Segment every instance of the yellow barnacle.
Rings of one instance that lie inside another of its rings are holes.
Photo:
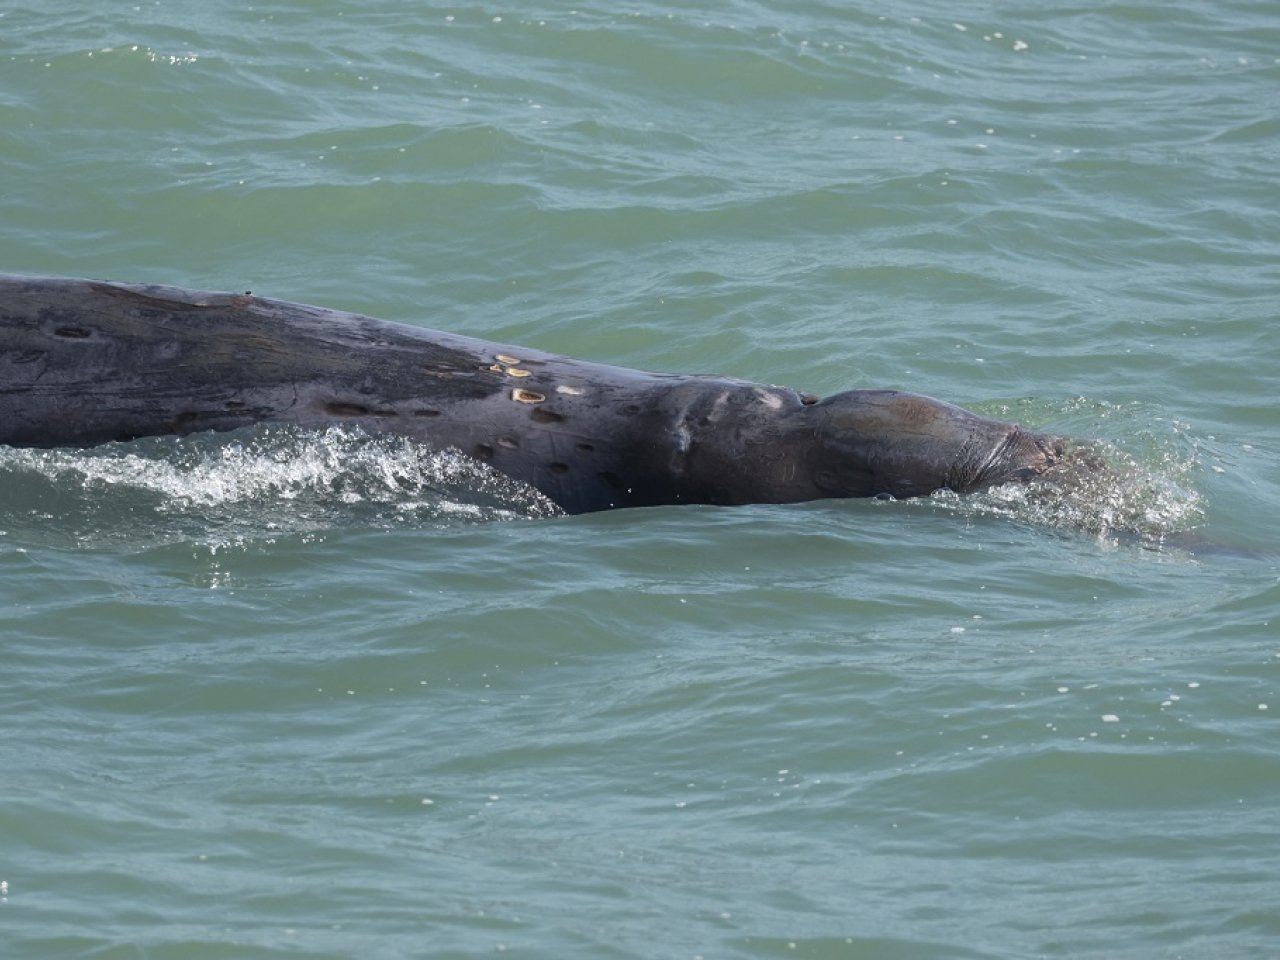
[[[495,359],[502,364],[513,365],[520,363],[520,358],[499,354]]]
[[[530,370],[514,367],[508,367],[505,372],[510,376],[519,378],[531,376]]]
[[[512,399],[519,403],[533,404],[542,403],[546,399],[544,395],[530,390],[517,388],[512,391]]]

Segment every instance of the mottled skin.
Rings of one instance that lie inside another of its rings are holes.
[[[16,446],[87,446],[150,435],[232,429],[263,420],[317,426],[341,422],[415,438],[438,448],[455,447],[536,488],[568,512],[675,503],[739,504],[885,495],[908,498],[946,488],[962,493],[1040,475],[1064,457],[1064,442],[921,396],[885,390],[851,391],[820,399],[790,389],[716,377],[663,375],[586,362],[362,316],[252,296],[104,282],[0,275],[0,443]]]

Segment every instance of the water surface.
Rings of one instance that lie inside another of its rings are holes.
[[[861,386],[906,388],[1102,444],[1122,468],[1112,481],[1070,498],[1019,489],[963,500],[653,509],[570,517],[462,457],[360,434],[257,428],[226,437],[162,438],[88,452],[0,450],[0,770],[0,936],[6,958],[541,957],[1079,958],[1272,957],[1279,938],[1280,640],[1278,299],[1280,14],[1270,4],[931,4],[908,11],[860,2],[484,6],[361,0],[224,5],[166,0],[114,7],[60,0],[0,10],[0,270],[245,290],[651,370],[714,372],[824,393]]]

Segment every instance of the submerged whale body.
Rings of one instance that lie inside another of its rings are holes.
[[[153,435],[236,429],[259,421],[323,426],[339,422],[407,436],[439,448],[456,448],[535,488],[569,513],[647,505],[781,503],[840,497],[914,497],[947,488],[960,494],[1041,476],[1068,459],[1065,440],[983,417],[928,397],[888,390],[855,390],[820,398],[791,389],[714,376],[658,374],[599,364],[363,316],[242,294],[200,292],[172,287],[0,275],[0,444],[34,447],[89,446]]]

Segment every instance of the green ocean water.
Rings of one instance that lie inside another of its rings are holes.
[[[443,5],[399,1],[51,3],[0,4],[0,271],[246,290],[633,367],[724,374],[815,391],[897,386],[1101,444],[1120,471],[1090,490],[732,508],[657,508],[570,517],[460,457],[358,433],[265,429],[78,451],[0,452],[0,958],[257,958],[1268,958],[1280,956],[1280,72],[1280,5],[1273,3],[830,3]]]

